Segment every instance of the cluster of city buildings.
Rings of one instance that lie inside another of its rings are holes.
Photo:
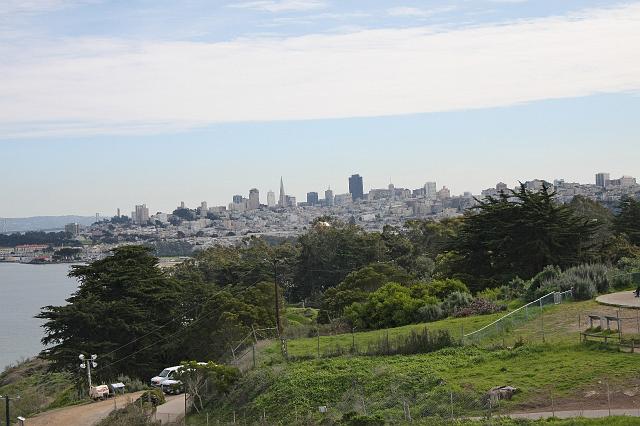
[[[468,192],[454,196],[446,186],[438,188],[435,182],[431,181],[416,189],[401,188],[390,184],[385,188],[374,188],[365,193],[362,175],[354,174],[348,178],[349,193],[336,193],[330,188],[325,190],[322,199],[317,191],[308,192],[303,202],[286,193],[284,183],[281,177],[278,198],[272,190],[267,192],[265,203],[261,199],[259,189],[251,188],[247,197],[235,195],[227,206],[209,206],[204,200],[198,207],[190,208],[183,201],[172,213],[158,212],[152,215],[145,204],[135,206],[130,217],[121,215],[119,210],[111,220],[100,221],[85,229],[74,223],[66,226],[65,231],[78,240],[88,243],[87,256],[92,258],[118,245],[146,242],[179,242],[197,249],[219,244],[230,245],[239,243],[247,236],[294,237],[306,231],[315,218],[328,215],[345,222],[356,223],[367,231],[381,231],[385,225],[400,226],[409,219],[439,219],[457,217],[486,197],[509,193],[510,188],[502,182],[475,195]],[[633,177],[625,176],[611,180],[609,173],[597,173],[593,184],[582,184],[558,179],[552,182],[534,180],[523,183],[528,190],[540,190],[545,185],[555,192],[558,202],[566,203],[580,195],[614,208],[624,196],[640,197],[640,186]]]
[[[249,190],[248,196],[234,195],[227,206],[209,206],[204,200],[198,207],[190,208],[182,202],[173,213],[160,212],[150,215],[149,209],[143,204],[136,207],[129,222],[119,222],[113,230],[113,223],[99,223],[82,232],[88,238],[99,239],[104,235],[125,242],[139,240],[183,240],[194,246],[208,246],[218,244],[236,244],[248,235],[263,235],[279,237],[292,237],[304,232],[315,219],[321,216],[329,215],[345,222],[357,223],[366,230],[379,231],[386,225],[398,226],[411,219],[439,219],[457,217],[486,197],[495,196],[510,189],[506,184],[500,183],[475,195],[468,192],[454,196],[446,186],[438,188],[435,181],[426,182],[422,187],[413,189],[397,187],[390,183],[387,188],[374,188],[365,193],[362,175],[354,174],[348,178],[349,193],[336,193],[330,188],[324,191],[323,197],[316,191],[307,192],[305,201],[299,201],[293,196],[286,193],[282,177],[278,195],[268,190],[265,201],[256,187]],[[565,203],[580,195],[613,207],[623,196],[639,196],[640,187],[634,178],[626,176],[612,180],[608,173],[598,173],[593,184],[574,183],[557,180],[549,182],[540,179],[523,183],[529,190],[540,190],[545,185],[555,192],[558,201]],[[175,218],[179,210],[193,212],[188,220]]]

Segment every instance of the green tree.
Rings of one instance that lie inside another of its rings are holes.
[[[615,230],[620,234],[626,235],[631,243],[637,246],[640,246],[640,201],[634,199],[630,197],[624,197],[619,206],[619,212],[614,221]]]
[[[77,370],[78,354],[83,353],[99,354],[100,367],[95,372],[98,377],[115,377],[119,374],[129,375],[133,377],[145,377],[158,371],[167,364],[177,362],[180,358],[180,352],[167,337],[180,330],[182,324],[169,320],[179,317],[179,289],[175,280],[169,279],[157,265],[158,261],[146,248],[138,246],[129,246],[114,249],[109,257],[86,266],[74,266],[69,275],[81,281],[78,290],[69,298],[65,306],[45,306],[37,317],[44,320],[45,336],[41,342],[48,347],[41,355],[52,362],[52,368],[56,370]]]
[[[318,218],[307,234],[302,235],[299,239],[300,251],[296,262],[295,287],[292,293],[295,300],[302,300],[310,298],[318,301],[324,291],[339,284],[349,273],[373,262],[383,260],[385,256],[385,246],[379,233],[368,233],[358,226],[345,224],[330,218]]]
[[[208,402],[218,399],[228,393],[231,388],[239,379],[241,375],[237,368],[221,365],[211,362],[205,363],[201,363],[194,361],[188,361],[181,364],[182,368],[177,372],[176,379],[182,381],[185,391],[193,398],[195,410],[200,413]]]
[[[501,194],[498,198],[490,197],[481,201],[474,211],[466,216],[452,245],[453,256],[449,258],[450,273],[468,283],[472,291],[478,291],[488,287],[495,287],[508,282],[516,276],[527,279],[533,276],[547,265],[554,264],[564,268],[596,259],[594,236],[599,226],[598,222],[580,217],[570,205],[559,204],[554,200],[555,194],[545,186],[539,191],[529,191],[522,184],[519,190]]]
[[[391,263],[374,263],[351,273],[337,286],[327,289],[324,294],[323,299],[323,309],[328,311],[337,316],[341,316],[345,308],[355,302],[365,302],[370,294],[389,282],[395,282],[406,285],[415,280],[414,277],[403,269]]]
[[[418,317],[418,309],[428,303],[424,300],[418,299],[412,297],[412,290],[409,288],[397,283],[388,283],[371,294],[365,303],[355,303],[345,309],[345,315],[353,324],[360,328],[371,328],[375,329],[399,326],[411,323],[416,321]]]

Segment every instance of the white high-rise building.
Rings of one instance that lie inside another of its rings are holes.
[[[203,219],[204,218],[207,216],[208,210],[207,202],[206,201],[202,201],[201,203],[200,210],[200,215]]]
[[[325,191],[325,204],[328,206],[333,206],[334,204],[334,195],[333,191],[329,188]]]
[[[146,224],[149,220],[149,210],[146,205],[147,204],[143,204],[141,205],[137,205],[135,206],[135,210],[132,214],[132,219],[135,224]]]
[[[275,207],[276,203],[275,198],[275,193],[271,190],[269,190],[267,194],[267,206],[271,208],[274,207]]]
[[[258,209],[260,205],[259,196],[259,190],[255,188],[252,188],[249,193],[249,198],[247,208],[250,210],[254,210]]]
[[[435,199],[437,195],[437,191],[436,182],[426,182],[424,186],[425,197],[428,199]]]

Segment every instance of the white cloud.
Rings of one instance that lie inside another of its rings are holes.
[[[640,90],[640,3],[611,9],[590,10],[581,14],[437,32],[430,28],[365,30],[344,34],[319,34],[281,39],[245,39],[222,43],[173,42],[137,42],[107,39],[58,40],[32,47],[0,45],[0,137],[168,131],[219,122],[263,120],[294,120],[406,114],[503,106],[546,99]]]
[[[29,14],[44,13],[68,7],[81,3],[88,3],[92,0],[2,0],[0,3],[0,17],[5,16],[13,16],[21,14]]]
[[[429,9],[423,9],[412,7],[395,7],[387,10],[387,12],[390,16],[401,17],[427,18],[438,14],[450,11],[456,9],[456,7],[448,7]]]
[[[254,1],[250,1],[234,3],[230,4],[229,7],[236,8],[241,8],[272,12],[304,11],[326,8],[326,2],[323,0],[256,0]]]

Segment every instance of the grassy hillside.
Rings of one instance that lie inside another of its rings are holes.
[[[414,417],[437,415],[446,416],[452,408],[459,415],[482,414],[485,409],[483,395],[494,386],[511,385],[521,389],[513,400],[503,405],[501,411],[550,406],[549,396],[552,389],[558,401],[587,391],[599,380],[607,379],[611,384],[623,383],[631,372],[638,373],[639,358],[633,354],[626,354],[595,346],[546,344],[493,350],[470,347],[445,349],[435,353],[409,356],[369,357],[343,357],[263,367],[247,374],[224,407],[218,407],[215,412],[246,412],[248,417],[257,418],[263,413],[283,424],[305,420],[320,420],[316,414],[319,406],[329,406],[329,415],[336,419],[348,411],[369,412],[390,419],[403,419],[403,404],[409,405]]]
[[[77,401],[78,397],[71,375],[63,373],[55,373],[47,371],[48,363],[38,358],[34,358],[22,362],[8,368],[0,374],[0,395],[20,396],[20,399],[13,400],[11,408],[14,416],[21,415],[25,416],[42,411],[68,405]]]
[[[222,421],[232,417],[234,411],[255,422],[265,415],[269,424],[314,424],[326,417],[334,421],[349,412],[378,416],[389,421],[402,421],[409,411],[414,419],[424,419],[433,416],[466,416],[487,414],[488,408],[487,391],[496,386],[511,385],[520,389],[513,399],[492,407],[492,411],[505,412],[551,409],[551,405],[573,409],[606,407],[605,384],[610,387],[614,406],[640,406],[640,362],[637,354],[621,353],[614,348],[596,344],[580,345],[578,330],[586,328],[587,313],[615,314],[616,310],[588,301],[546,307],[543,315],[531,315],[529,322],[511,325],[503,335],[492,336],[481,347],[471,346],[444,349],[433,353],[404,356],[342,356],[283,363],[276,344],[266,347],[260,354],[262,367],[247,373],[226,402],[214,410]],[[388,334],[390,339],[428,327],[430,331],[447,330],[456,337],[490,323],[503,314],[448,319],[432,323],[350,334],[320,337],[320,355],[330,352],[337,346],[346,347],[372,344]],[[288,341],[289,354],[294,357],[316,357],[318,338],[302,338]],[[636,332],[636,323],[630,320],[625,325],[625,333]],[[318,413],[319,406],[327,406],[327,414]],[[542,343],[543,329],[546,343]]]
[[[330,335],[323,334],[319,337],[305,337],[288,340],[288,354],[294,358],[310,358],[318,355],[318,339],[320,356],[325,356],[341,349],[348,349],[354,345],[361,351],[366,350],[368,345],[374,344],[383,338],[393,339],[423,330],[425,327],[434,332],[445,329],[456,339],[460,339],[463,333],[467,334],[493,322],[508,312],[495,313],[497,314],[475,316],[462,318],[449,318],[431,323],[415,324],[389,329]],[[582,321],[586,321],[586,313],[597,312],[604,310],[615,315],[613,308],[603,307],[592,301],[548,306],[544,308],[544,316],[542,324],[539,320],[541,316],[539,310],[532,310],[529,316],[530,320],[521,324],[511,325],[507,333],[498,334],[489,339],[483,340],[483,344],[503,343],[511,346],[518,340],[543,342],[541,329],[545,331],[545,341],[578,341],[578,316],[582,314]],[[306,326],[305,331],[309,330],[315,316],[303,316],[304,308],[287,308],[286,317],[290,327]],[[281,361],[280,346],[276,341],[259,352],[259,360],[270,364]]]

